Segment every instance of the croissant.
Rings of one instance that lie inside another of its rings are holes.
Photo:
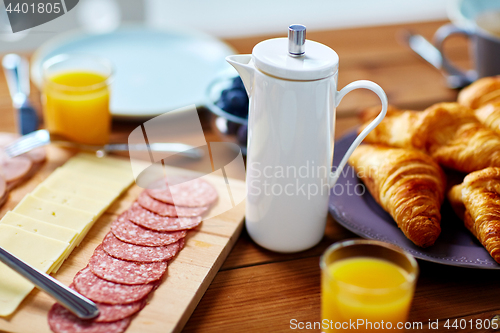
[[[376,129],[365,138],[365,142],[384,144],[396,147],[418,149],[428,154],[443,166],[463,172],[471,172],[491,166],[500,166],[500,136],[492,130],[481,124],[470,109],[456,103],[438,103],[421,112],[415,111],[394,111],[385,118]],[[368,122],[360,128],[366,127]]]
[[[422,112],[416,111],[403,111],[390,107],[385,117],[379,125],[372,130],[364,140],[366,143],[379,143],[393,147],[408,148],[416,148],[417,144],[413,142],[414,133],[418,130],[418,122],[420,121]],[[365,120],[364,124],[360,127],[359,132],[367,126],[376,116],[369,108],[368,110],[361,114],[361,119]]]
[[[489,103],[500,102],[500,76],[493,77],[489,77],[481,78],[462,90],[459,94],[457,99],[459,103],[467,107],[472,109],[476,109],[480,107]]]
[[[471,173],[465,177],[462,183],[451,188],[447,195],[453,208],[459,217],[463,220],[466,227],[481,243],[487,250],[496,262],[500,264],[500,168],[494,167],[490,167],[482,170]]]
[[[476,116],[481,123],[494,131],[498,134],[500,134],[500,101],[492,103],[490,103],[482,106],[474,111]]]
[[[361,111],[358,116],[361,122],[365,123],[370,121],[377,117],[380,112],[380,106],[376,106],[372,107],[369,107]],[[400,109],[392,105],[388,105],[386,115],[390,115],[401,111]]]
[[[417,150],[392,148],[376,145],[363,145],[358,147],[348,160],[375,199],[393,218],[406,237],[418,246],[425,247],[433,245],[441,231],[440,224],[441,217],[440,208],[444,197],[445,187],[445,175],[439,166],[427,155]]]

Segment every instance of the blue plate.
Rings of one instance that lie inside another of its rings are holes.
[[[356,188],[361,195],[354,194],[354,185],[361,183],[351,166],[347,165],[337,183],[337,187],[332,190],[329,203],[329,210],[334,219],[343,226],[363,238],[379,240],[394,244],[404,249],[417,258],[428,261],[448,265],[487,269],[500,269],[500,265],[496,263],[485,249],[467,229],[463,226],[463,222],[455,215],[449,203],[445,201],[442,208],[441,234],[434,245],[424,249],[415,245],[404,236],[391,216],[379,206],[367,190],[363,194],[360,185]],[[335,155],[333,165],[338,165],[343,156],[356,136],[356,133],[351,133],[338,140],[335,146]]]
[[[126,26],[112,32],[103,34],[92,34],[81,32],[73,32],[57,37],[43,45],[33,56],[31,78],[40,89],[42,82],[41,64],[50,57],[60,54],[88,54],[109,58],[115,67],[115,78],[112,84],[111,104],[110,108],[113,115],[120,118],[150,118],[172,110],[194,104],[199,106],[203,105],[207,86],[220,73],[232,67],[225,61],[225,56],[237,53],[220,40],[199,32],[155,30],[140,26]]]

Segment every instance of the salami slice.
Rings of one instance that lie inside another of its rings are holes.
[[[208,206],[196,207],[186,207],[176,206],[159,201],[153,198],[145,191],[138,196],[137,202],[144,208],[150,211],[162,216],[175,217],[190,217],[199,216],[203,214],[209,207]]]
[[[0,177],[0,205],[1,207],[6,200],[8,196],[8,191],[6,182],[3,176],[1,174]]]
[[[168,179],[155,182],[154,187],[146,190],[151,197],[157,200],[177,206],[194,207],[208,206],[217,200],[218,195],[217,192],[213,186],[207,182],[201,179],[190,179],[179,177],[175,178],[168,178]],[[158,188],[162,181],[166,183],[159,188]]]
[[[57,303],[55,303],[50,310],[48,316],[48,323],[51,330],[56,333],[118,333],[125,332],[131,321],[130,317],[125,318],[118,321],[110,322],[98,322],[91,320],[83,320],[78,318],[65,308]]]
[[[19,138],[20,136],[19,134],[13,133],[0,132],[0,148],[2,148],[1,150],[9,145]]]
[[[184,238],[180,240],[179,243],[179,247],[180,247],[179,251],[183,249],[185,247],[186,239]]]
[[[180,243],[183,239],[175,243],[165,246],[152,247],[148,246],[141,246],[123,242],[116,237],[113,233],[109,232],[104,239],[103,244],[103,249],[110,255],[118,259],[139,262],[156,262],[169,260],[175,256],[180,249]]]
[[[127,304],[119,304],[113,305],[100,303],[96,303],[100,313],[98,317],[93,320],[95,322],[112,322],[124,319],[133,315],[138,312],[144,307],[146,303],[145,298],[145,300]]]
[[[98,317],[92,319],[92,321],[97,322],[112,322],[120,320],[125,318],[131,316],[142,309],[146,303],[146,298],[142,299],[142,300],[127,304],[115,304],[95,303],[99,310],[99,314]],[[73,283],[68,287],[74,290],[76,290]]]
[[[152,291],[156,284],[128,285],[111,282],[104,280],[92,273],[88,266],[87,266],[76,274],[73,281],[75,290],[86,297],[95,302],[111,304],[129,304],[144,299]]]
[[[12,143],[20,137],[20,135],[16,133],[4,132],[0,132],[0,147],[4,147],[7,146]]]
[[[34,149],[33,149],[26,153],[22,155],[28,158],[34,163],[38,164],[44,162],[46,159],[46,151],[44,147],[39,147]]]
[[[144,246],[165,246],[176,242],[187,235],[185,230],[172,232],[159,232],[144,228],[133,223],[128,218],[128,212],[125,212],[114,221],[111,227],[112,233],[119,239],[124,242]]]
[[[161,216],[146,209],[145,209],[136,202],[135,202],[129,210],[128,219],[139,226],[157,231],[174,231],[192,229],[198,226],[202,220],[200,216],[194,217],[169,217]]]
[[[121,260],[112,257],[105,252],[100,244],[95,250],[89,262],[89,267],[92,272],[99,277],[108,281],[117,283],[133,285],[144,284],[159,280],[167,270],[167,262],[141,263]]]
[[[28,174],[31,168],[32,164],[31,160],[28,158],[20,156],[5,160],[0,164],[0,169],[7,183],[13,182],[21,179]]]

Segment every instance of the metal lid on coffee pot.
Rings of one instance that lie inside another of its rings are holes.
[[[338,69],[339,58],[336,52],[327,46],[317,42],[306,39],[306,27],[298,24],[289,25],[288,38],[278,38],[266,40],[256,45],[252,52],[252,57],[256,67],[261,71],[269,75],[284,79],[303,81],[316,80],[328,77],[336,73]]]

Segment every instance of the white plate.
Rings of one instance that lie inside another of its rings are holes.
[[[124,119],[148,118],[192,104],[203,105],[206,88],[217,74],[231,67],[225,60],[225,56],[236,53],[233,49],[216,38],[197,32],[155,30],[140,26],[127,26],[107,34],[89,34],[81,31],[71,32],[55,38],[42,45],[32,58],[31,78],[40,89],[42,80],[41,69],[42,63],[50,57],[60,54],[88,54],[100,56],[110,59],[115,67],[115,78],[113,82],[110,108],[113,116]]]

